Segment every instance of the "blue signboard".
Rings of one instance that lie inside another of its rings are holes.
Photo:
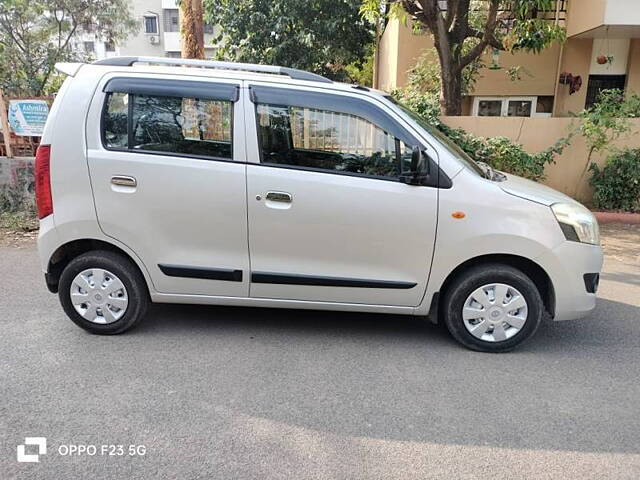
[[[11,130],[18,136],[42,136],[45,124],[49,111],[46,101],[42,100],[11,100],[9,106],[8,118]]]

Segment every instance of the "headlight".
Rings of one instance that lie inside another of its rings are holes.
[[[566,203],[557,203],[550,206],[567,240],[591,244],[598,245],[600,241],[599,236],[599,227],[597,221],[591,212],[580,204]]]

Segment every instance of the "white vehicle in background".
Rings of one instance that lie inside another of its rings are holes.
[[[40,220],[39,251],[48,289],[59,294],[64,311],[78,326],[97,334],[123,333],[141,320],[150,302],[207,304],[375,312],[427,316],[434,322],[443,321],[455,339],[473,350],[506,352],[532,335],[546,315],[556,320],[576,319],[593,311],[602,259],[597,222],[588,210],[570,198],[547,187],[476,164],[446,138],[382,92],[334,82],[307,72],[279,67],[161,58],[116,57],[89,64],[60,64],[57,68],[68,75],[53,105],[36,159],[37,200]]]

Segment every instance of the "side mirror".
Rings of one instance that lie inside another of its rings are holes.
[[[417,145],[413,147],[410,168],[410,172],[404,172],[401,176],[401,181],[411,185],[423,185],[430,172],[430,164],[429,159],[425,152],[421,148],[421,147]]]

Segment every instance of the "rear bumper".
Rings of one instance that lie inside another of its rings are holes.
[[[555,291],[555,311],[554,320],[569,320],[584,317],[595,309],[596,303],[597,279],[603,265],[603,253],[600,246],[589,245],[575,242],[565,241],[554,249],[547,252],[536,259],[549,275]]]

